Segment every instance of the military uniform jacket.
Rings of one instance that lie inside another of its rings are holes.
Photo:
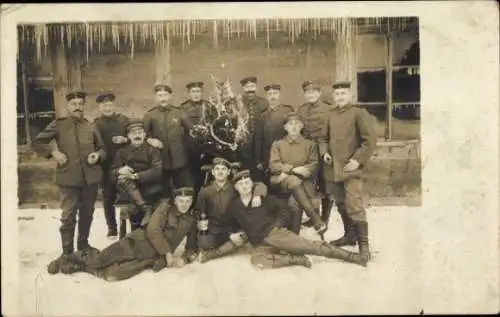
[[[193,125],[191,121],[182,108],[171,105],[164,108],[157,106],[147,111],[143,118],[146,132],[148,137],[158,139],[163,142],[163,148],[161,152],[164,170],[175,170],[184,167],[188,164],[188,155],[185,143],[185,134],[188,134]]]
[[[305,138],[315,141],[317,144],[321,140],[325,138],[327,133],[326,126],[327,120],[328,118],[329,106],[325,103],[321,101],[317,101],[316,103],[305,103],[297,107],[297,112],[301,115],[304,125],[302,133]]]
[[[327,133],[325,138],[320,143],[319,149],[321,158],[327,151],[333,158],[333,166],[324,165],[324,176],[327,181],[337,182],[345,180],[348,174],[343,172],[344,165],[348,163],[349,159],[354,159],[360,163],[360,172],[362,172],[364,166],[368,161],[373,153],[376,146],[377,137],[375,127],[375,118],[364,109],[352,105],[344,108],[330,108],[327,124]]]
[[[34,150],[40,155],[50,158],[52,149],[50,142],[55,140],[60,151],[66,155],[67,159],[67,163],[62,166],[57,166],[55,180],[57,185],[62,186],[83,186],[97,184],[102,180],[102,170],[100,164],[106,160],[106,153],[104,144],[100,134],[93,123],[84,118],[66,117],[52,121],[35,139],[33,143]],[[87,164],[87,158],[89,154],[96,151],[100,154],[100,161],[94,165]]]
[[[311,176],[307,178],[313,178],[317,170],[318,166],[319,157],[316,143],[301,136],[295,140],[287,136],[281,140],[275,141],[272,145],[269,165],[272,175],[278,175],[282,173],[290,173],[291,170],[296,167],[303,166],[309,170]]]
[[[243,145],[241,149],[241,153],[243,157],[250,158],[255,158],[255,152],[254,154],[255,146],[255,133],[260,123],[259,122],[261,118],[262,113],[268,108],[269,104],[267,100],[261,97],[257,96],[250,100],[245,95],[242,100],[248,112],[249,116],[247,126],[249,134],[249,139]]]
[[[262,205],[258,207],[252,207],[250,202],[248,206],[245,206],[239,196],[234,198],[231,202],[228,208],[228,212],[226,216],[226,222],[230,224],[234,227],[239,226],[247,235],[250,243],[254,246],[260,245],[269,234],[273,228],[279,228],[284,227],[288,224],[290,212],[280,200],[271,195],[262,199]]]
[[[124,146],[123,144],[114,144],[111,139],[115,136],[122,136],[126,137],[127,135],[126,127],[129,122],[129,118],[124,115],[116,113],[110,116],[103,116],[97,117],[94,121],[96,127],[100,133],[104,143],[107,154],[107,158],[102,165],[104,169],[109,169],[112,163],[118,149]]]
[[[116,182],[117,170],[125,165],[129,166],[135,170],[139,178],[139,186],[143,191],[148,192],[155,187],[160,187],[160,180],[163,170],[163,166],[160,151],[154,148],[145,142],[141,146],[137,147],[130,144],[118,150],[111,167],[110,176],[109,174],[110,179]]]
[[[230,202],[238,195],[232,183],[228,181],[225,185],[221,187],[214,182],[207,186],[202,188],[199,192],[195,206],[195,214],[200,215],[203,211],[206,215],[208,220],[209,226],[208,230],[212,233],[219,233],[225,231],[237,230],[234,228],[225,228],[224,216],[227,211],[227,208]],[[263,197],[267,196],[267,187],[262,183],[256,183],[254,195]]]
[[[283,126],[283,122],[287,114],[294,110],[292,106],[288,105],[279,105],[274,108],[269,107],[262,113],[256,133],[255,140],[255,159],[257,163],[262,163],[267,168],[269,167],[269,163],[271,148],[273,142],[282,139],[286,134]]]
[[[196,249],[196,219],[190,213],[182,214],[178,211],[176,206],[168,200],[162,200],[156,208],[146,228],[147,229],[136,229],[125,237],[133,241],[134,252],[138,260],[154,258],[159,255],[163,255],[169,252],[173,253],[179,245],[183,239],[187,236],[187,240],[185,249],[195,251]]]
[[[190,100],[185,100],[181,105],[184,110],[191,121],[193,125],[204,124],[205,119],[204,115],[204,108],[208,107],[207,101],[203,100],[197,103]],[[197,144],[196,140],[192,138],[189,134],[185,134],[184,138],[187,150],[190,154],[194,154],[197,149]]]

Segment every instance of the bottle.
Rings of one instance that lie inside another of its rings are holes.
[[[202,235],[207,235],[208,233],[208,219],[206,213],[203,211],[202,211],[199,218],[198,225],[199,234]]]

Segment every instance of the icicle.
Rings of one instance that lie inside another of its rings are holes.
[[[129,29],[129,33],[131,45],[131,59],[135,58],[134,57],[135,46],[134,35],[134,24],[132,23],[130,23]]]
[[[213,20],[213,34],[214,46],[217,47],[218,45],[218,38],[217,21],[215,20]]]
[[[232,39],[233,29],[233,20],[230,20],[229,23],[229,34],[228,41]]]
[[[269,19],[266,19],[266,35],[267,49],[270,49],[270,34],[269,23]]]
[[[229,31],[229,21],[227,20],[225,20],[224,25],[224,31],[226,34],[226,39],[228,43],[228,47],[229,45],[230,36]]]
[[[47,56],[47,52],[49,44],[48,35],[48,30],[47,25],[44,25],[43,30],[43,37],[44,51],[44,55]]]
[[[182,26],[181,38],[182,36],[182,51],[186,50],[185,49],[185,41],[186,37],[185,26],[185,21],[182,21],[181,28]]]
[[[192,21],[187,21],[186,25],[187,29],[187,33],[186,31],[187,37],[187,42],[189,46],[191,42],[191,34],[192,30],[191,25]]]
[[[88,64],[89,50],[89,43],[91,31],[90,30],[89,31],[90,27],[89,23],[85,23],[85,38],[86,46],[85,44],[86,50],[86,60]]]
[[[255,33],[253,33],[255,41],[257,38],[257,22],[255,18],[253,21],[253,31]]]
[[[291,34],[292,44],[296,43],[295,42],[295,20],[292,20],[291,23],[291,32],[292,32]]]

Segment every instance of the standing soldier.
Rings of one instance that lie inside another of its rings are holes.
[[[175,188],[186,187],[193,187],[193,180],[189,164],[188,153],[186,149],[185,140],[185,135],[190,133],[192,126],[191,121],[182,108],[173,105],[169,102],[171,98],[172,90],[168,85],[162,84],[157,84],[155,88],[156,99],[157,105],[146,112],[143,119],[146,132],[148,136],[148,143],[154,147],[161,150],[164,172],[162,180],[164,188],[164,195],[171,197],[171,181]]]
[[[299,234],[301,224],[302,212],[303,209],[311,220],[314,227],[321,236],[326,230],[326,225],[322,222],[320,217],[316,210],[316,205],[314,201],[316,198],[316,181],[317,169],[319,162],[317,145],[312,141],[304,138],[300,133],[303,127],[302,118],[296,113],[293,112],[288,114],[282,122],[287,133],[286,137],[272,143],[269,166],[272,174],[271,179],[271,184],[276,184],[282,188],[285,192],[292,194],[290,203],[292,214],[290,226],[290,230],[295,233]]]
[[[320,85],[312,81],[308,80],[303,83],[302,86],[304,93],[304,97],[308,101],[297,108],[297,111],[304,121],[303,136],[308,139],[312,140],[318,144],[326,135],[326,124],[329,108],[327,104],[320,100],[321,94],[321,90]],[[320,162],[318,172],[318,184],[319,190],[323,197],[321,203],[322,207],[321,218],[324,223],[328,226],[329,219],[331,210],[331,206],[327,197],[325,189],[325,183],[323,177],[323,165],[320,159]],[[312,224],[312,220],[307,223]]]
[[[269,107],[262,113],[256,133],[255,142],[255,156],[258,169],[263,170],[265,176],[264,183],[269,186],[269,163],[271,147],[274,141],[280,140],[285,136],[285,132],[283,128],[283,121],[287,115],[295,109],[290,105],[285,105],[280,103],[281,86],[278,84],[269,84],[264,87],[269,105]]]
[[[58,272],[60,262],[74,252],[74,236],[78,212],[78,226],[77,249],[87,252],[94,249],[88,242],[98,188],[98,184],[102,181],[102,170],[100,164],[106,160],[106,153],[104,144],[100,135],[94,124],[90,123],[83,115],[86,96],[85,92],[73,92],[66,95],[69,116],[52,121],[36,138],[33,143],[34,150],[40,155],[49,158],[53,158],[57,161],[56,180],[61,196],[61,207],[62,211],[60,232],[63,252],[61,256],[49,264],[48,269],[49,273],[54,274]],[[56,144],[56,148],[50,144],[53,140]]]
[[[103,175],[103,179],[101,184],[105,217],[108,229],[107,237],[111,239],[117,239],[117,228],[115,207],[114,205],[117,198],[117,192],[116,185],[110,179],[110,173],[111,165],[114,159],[116,152],[120,147],[128,142],[126,129],[129,119],[124,115],[116,113],[114,104],[115,96],[112,92],[99,94],[95,99],[99,106],[100,116],[95,119],[95,124],[103,139],[107,155],[106,160],[102,163]]]
[[[201,81],[187,83],[186,87],[188,94],[188,100],[184,101],[181,105],[194,125],[203,125],[205,122],[205,108],[208,106],[206,100],[203,99],[203,89],[204,83]],[[197,140],[186,134],[185,137],[185,142],[189,156],[189,162],[194,181],[195,197],[203,183],[203,174],[200,167],[211,162],[205,162],[201,156],[199,145]]]
[[[333,85],[333,96],[335,104],[330,111],[327,126],[328,132],[326,141],[320,143],[320,154],[324,162],[324,175],[326,182],[327,193],[336,204],[344,225],[345,232],[343,237],[331,242],[334,246],[355,245],[357,240],[361,257],[368,261],[370,256],[368,237],[368,226],[362,196],[362,175],[363,169],[374,151],[376,143],[375,119],[364,109],[356,107],[351,104],[351,86],[349,82],[340,82]]]
[[[142,120],[132,119],[126,127],[127,131],[127,137],[131,142],[118,150],[110,168],[109,177],[115,187],[119,188],[121,194],[125,194],[126,201],[133,203],[127,210],[129,214],[132,230],[138,228],[141,224],[146,224],[153,210],[153,206],[162,195],[161,179],[163,167],[160,151],[145,142],[145,137],[144,124]],[[123,221],[120,227],[120,239],[126,230]]]
[[[268,102],[263,98],[256,95],[257,83],[257,78],[252,76],[241,79],[240,83],[243,87],[244,93],[242,100],[248,112],[249,116],[247,126],[249,134],[249,138],[240,150],[240,160],[242,164],[242,168],[250,169],[253,175],[257,179],[263,178],[260,171],[257,168],[258,161],[255,155],[255,132],[258,126],[262,114],[268,107]]]

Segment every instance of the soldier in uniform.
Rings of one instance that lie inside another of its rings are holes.
[[[326,182],[327,193],[336,204],[344,225],[345,232],[343,237],[331,242],[334,246],[353,245],[358,243],[361,256],[367,261],[370,259],[368,236],[368,226],[362,196],[362,179],[363,169],[373,153],[376,143],[375,119],[365,109],[359,108],[351,104],[350,82],[339,82],[333,85],[333,96],[335,104],[329,111],[327,126],[328,131],[326,140],[320,143],[320,154],[324,162],[324,175]]]
[[[208,106],[206,100],[203,99],[203,89],[204,83],[201,81],[195,81],[187,84],[186,87],[188,94],[188,100],[184,101],[181,105],[194,125],[201,125],[205,124],[205,111]],[[203,184],[203,174],[200,168],[202,166],[210,163],[203,160],[202,154],[197,140],[193,138],[189,135],[185,135],[185,142],[189,156],[189,162],[194,181],[195,196]]]
[[[122,114],[116,113],[114,103],[115,99],[115,95],[110,92],[100,94],[96,97],[96,101],[99,106],[100,116],[95,119],[94,122],[103,139],[107,155],[106,160],[102,163],[103,175],[103,179],[101,184],[103,200],[103,204],[106,222],[108,229],[107,237],[111,239],[116,239],[118,234],[117,230],[116,213],[114,204],[117,198],[117,191],[116,186],[111,180],[109,176],[112,162],[113,162],[116,152],[119,148],[128,143],[126,127],[130,119]]]
[[[263,173],[257,167],[258,162],[255,156],[255,134],[257,127],[261,124],[259,123],[262,113],[268,108],[269,104],[268,101],[261,97],[256,95],[257,83],[257,78],[253,76],[243,78],[240,82],[243,88],[244,92],[242,100],[248,112],[249,116],[247,126],[250,138],[245,142],[240,150],[240,157],[239,159],[243,168],[250,169],[256,179],[263,179]]]
[[[283,122],[287,136],[277,141],[272,144],[269,164],[272,175],[271,178],[271,184],[279,186],[288,193],[292,194],[290,203],[292,211],[291,223],[290,230],[298,234],[300,230],[302,214],[303,209],[312,222],[314,227],[321,236],[326,230],[326,226],[322,221],[316,210],[315,203],[316,195],[316,177],[319,158],[317,145],[313,141],[305,139],[301,134],[303,126],[302,118],[296,112],[288,113]]]
[[[326,122],[329,109],[329,105],[325,103],[321,100],[321,89],[320,85],[313,81],[309,80],[302,83],[302,88],[304,92],[304,96],[307,102],[297,107],[297,111],[303,120],[304,127],[302,133],[304,137],[318,143],[326,136]],[[323,178],[323,162],[320,160],[317,177],[319,190],[322,195],[321,207],[321,219],[328,227],[331,209],[330,201],[327,197],[325,186],[325,182]],[[312,220],[308,223],[311,224]]]
[[[231,172],[232,163],[223,158],[217,157],[213,159],[212,173],[214,180],[210,185],[203,187],[198,195],[195,207],[196,216],[208,219],[208,226],[206,234],[200,236],[198,242],[200,248],[199,261],[203,263],[213,259],[221,257],[235,251],[240,245],[232,241],[239,241],[238,234],[232,234],[232,232],[237,232],[237,228],[228,227],[223,221],[225,212],[230,201],[234,198],[236,193],[229,179]],[[255,199],[251,202],[255,205],[259,205],[263,196],[267,196],[267,189],[265,185],[261,183],[256,186]]]
[[[269,84],[264,87],[269,105],[269,107],[262,113],[256,133],[255,140],[255,156],[258,169],[264,171],[265,178],[264,183],[269,186],[269,162],[271,146],[273,142],[282,139],[286,134],[283,128],[283,121],[287,114],[295,111],[291,105],[280,104],[280,98],[281,86],[278,84]]]
[[[162,195],[161,179],[163,168],[162,158],[159,150],[145,142],[145,134],[143,121],[138,119],[132,119],[126,127],[127,131],[127,136],[130,141],[128,145],[119,149],[114,158],[109,175],[112,182],[119,190],[132,205],[128,209],[132,230],[137,229],[141,224],[145,225],[151,215],[153,210],[152,206]],[[125,232],[126,228],[121,228],[120,233]]]
[[[93,217],[94,207],[98,190],[98,185],[102,180],[102,170],[100,165],[106,160],[105,146],[100,134],[93,123],[84,118],[84,108],[87,94],[83,92],[73,92],[66,95],[67,105],[69,116],[57,119],[49,124],[36,138],[33,143],[33,148],[38,154],[48,158],[53,158],[57,161],[56,180],[61,196],[61,207],[62,211],[60,231],[63,254],[49,264],[48,271],[52,274],[59,272],[60,262],[74,252],[74,236],[78,212],[78,226],[77,249],[87,252],[93,249],[88,242]],[[50,144],[55,140],[55,146]]]
[[[260,268],[276,268],[296,265],[300,265],[310,268],[312,263],[306,254],[315,255],[340,260],[365,266],[366,264],[359,254],[348,251],[321,241],[312,241],[298,235],[284,228],[287,224],[289,213],[285,206],[271,195],[264,198],[260,206],[252,206],[250,202],[254,195],[254,184],[249,170],[238,172],[233,181],[238,194],[229,204],[226,218],[228,223],[241,227],[253,247],[251,258],[251,263]]]
[[[166,199],[160,201],[156,207],[153,215],[147,227],[134,230],[123,239],[118,241],[103,249],[100,253],[85,257],[79,254],[71,257],[71,261],[64,273],[69,274],[81,271],[89,273],[110,282],[125,280],[134,276],[147,269],[152,269],[156,273],[167,267],[181,267],[195,259],[196,246],[194,237],[196,236],[196,221],[192,214],[193,188],[182,188],[174,190],[174,203]],[[173,253],[187,235],[187,241],[184,254],[178,259],[174,258]]]
[[[157,105],[147,111],[143,118],[146,132],[148,136],[148,143],[161,150],[161,154],[163,162],[164,174],[162,177],[165,195],[171,196],[171,181],[174,188],[187,187],[193,187],[193,180],[189,164],[188,154],[185,143],[187,134],[190,134],[193,124],[182,108],[169,103],[171,98],[172,90],[168,85],[158,84],[155,88],[156,99]]]

